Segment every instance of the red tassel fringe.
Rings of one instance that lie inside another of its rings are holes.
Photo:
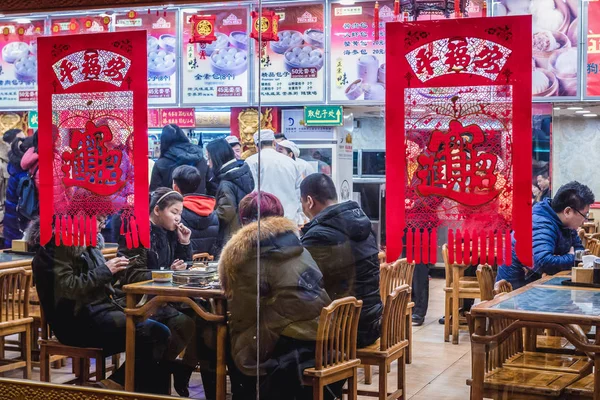
[[[54,237],[55,245],[58,246],[62,244],[66,246],[97,246],[97,226],[95,217],[85,216],[59,216],[54,217]],[[128,248],[138,248],[141,244],[140,233],[134,216],[127,218],[127,224],[122,220],[120,234],[125,236]]]

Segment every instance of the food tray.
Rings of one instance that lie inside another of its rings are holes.
[[[216,277],[216,272],[192,271],[188,270],[186,271],[177,271],[173,273],[173,282],[176,284],[189,284],[193,283],[200,284],[208,284],[208,282]]]
[[[600,284],[574,282],[570,279],[561,282],[561,284],[566,286],[581,287],[592,288],[596,288],[600,289]]]

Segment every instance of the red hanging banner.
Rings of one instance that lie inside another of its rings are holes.
[[[46,199],[40,203],[41,241],[44,245],[54,236],[56,242],[68,245],[94,245],[96,240],[96,217],[121,213],[123,234],[129,247],[149,246],[149,228],[147,140],[147,82],[146,31],[127,31],[125,32],[47,37],[38,40],[39,130],[40,199]]]
[[[522,66],[531,64],[532,52],[531,45],[521,39],[531,34],[531,16],[507,17],[391,23],[386,24],[387,68],[397,72],[388,76],[386,106],[386,140],[388,151],[407,155],[403,157],[387,157],[386,175],[387,213],[387,250],[389,259],[397,259],[405,249],[410,261],[428,259],[431,264],[437,261],[437,239],[448,244],[450,260],[466,264],[484,263],[499,264],[511,262],[510,235],[514,231],[519,259],[526,265],[531,265],[531,168],[532,141],[531,132],[531,70]]]

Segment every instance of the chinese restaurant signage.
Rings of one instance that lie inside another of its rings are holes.
[[[279,16],[277,36],[278,40],[265,43],[260,58],[254,56],[256,79],[260,84],[260,91],[261,101],[267,103],[291,103],[322,102],[325,98],[324,93],[325,61],[324,4],[304,4],[269,9]],[[255,94],[255,101],[258,101],[258,90]]]
[[[230,7],[225,9],[210,9],[210,14],[216,16],[216,21],[213,32],[216,39],[211,44],[195,43],[190,43],[192,26],[191,19],[195,15],[204,13],[199,9],[196,13],[182,12],[183,28],[182,88],[183,92],[182,102],[187,105],[246,104],[249,100],[249,82],[248,67],[251,56],[249,52],[248,17],[248,7]]]
[[[587,57],[587,67],[586,96],[600,96],[600,1],[590,1],[587,5],[588,9],[587,28],[588,28],[587,39],[588,44]]]
[[[520,16],[387,24],[387,64],[396,72],[388,77],[389,90],[386,103],[386,139],[387,147],[407,156],[386,158],[388,256],[395,260],[404,250],[410,262],[436,263],[438,243],[447,243],[449,248],[449,262],[463,264],[511,264],[511,231],[515,234],[519,259],[526,265],[531,265],[531,157],[532,153],[530,71],[521,66],[531,60],[531,48],[527,42],[519,39],[531,35],[531,16]]]
[[[54,235],[55,243],[70,246],[96,245],[96,220],[98,216],[121,215],[121,233],[129,247],[149,246],[149,233],[147,191],[148,186],[147,139],[147,126],[146,33],[142,31],[48,37],[40,38],[38,48],[41,62],[39,66],[39,129],[47,134],[39,136],[40,198],[51,199],[40,203],[41,243],[46,245]]]
[[[578,95],[578,82],[579,60],[578,52],[579,12],[578,8],[580,1],[574,0],[501,0],[494,3],[493,16],[521,15],[532,14],[532,57],[532,93],[534,97],[574,97]]]
[[[195,108],[174,108],[172,109],[160,109],[159,114],[160,115],[159,124],[160,127],[170,124],[175,124],[182,128],[195,128]]]
[[[343,106],[304,106],[304,124],[307,126],[343,126]]]
[[[165,11],[158,14],[152,13],[148,14],[144,13],[136,14],[133,19],[124,14],[116,15],[115,31],[119,32],[129,30],[146,30],[148,35],[147,39],[148,79],[148,104],[153,105],[175,104],[177,100],[178,53],[180,48],[177,37],[177,11]]]
[[[375,41],[374,12],[375,1],[357,3],[351,6],[339,4],[331,4],[331,39],[330,52],[331,56],[330,81],[330,100],[334,102],[342,102],[364,100],[383,103],[385,99],[386,75],[386,66],[385,47],[386,33],[385,24],[394,20],[394,1],[379,1],[379,38]]]
[[[37,100],[37,79],[38,75],[37,38],[44,34],[44,21],[31,21],[30,23],[24,24],[9,22],[0,22],[0,108],[24,107],[35,108]]]
[[[64,17],[50,18],[50,31],[52,36],[57,35],[89,33],[100,33],[109,31],[109,25],[104,23],[104,17],[100,16],[80,16],[71,18]]]

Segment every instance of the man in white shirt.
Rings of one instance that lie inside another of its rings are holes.
[[[310,163],[301,158],[300,157],[300,151],[298,147],[295,143],[287,139],[277,143],[277,151],[295,160],[299,167],[303,179],[307,177],[307,176],[316,172]]]
[[[255,184],[255,189],[259,189],[258,183],[259,181],[259,154],[260,156],[260,190],[277,196],[284,208],[284,216],[298,223],[302,223],[302,212],[300,200],[300,184],[302,180],[302,175],[298,164],[292,159],[282,154],[278,153],[275,149],[275,136],[272,130],[264,129],[254,135],[254,140],[260,152],[247,158],[245,161],[249,166],[253,176]]]

